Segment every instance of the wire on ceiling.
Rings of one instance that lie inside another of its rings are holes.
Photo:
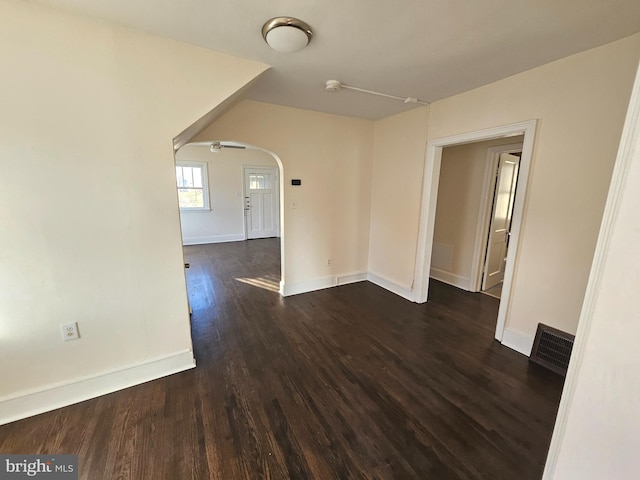
[[[429,103],[418,100],[416,97],[401,97],[384,93],[360,88],[345,84],[337,80],[328,80],[325,85],[325,89],[331,92],[335,92],[342,89],[347,89],[369,94],[385,97],[402,101],[406,104],[416,104],[429,105]]]

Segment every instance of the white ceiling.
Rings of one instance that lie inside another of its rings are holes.
[[[42,4],[106,20],[214,50],[266,63],[273,66],[245,96],[253,100],[376,120],[414,107],[397,101],[346,90],[331,93],[324,90],[326,80],[335,79],[347,84],[403,97],[411,96],[430,102],[481,86],[568,55],[616,40],[640,31],[640,0],[288,0],[35,0]],[[264,22],[275,16],[295,16],[307,22],[314,30],[314,38],[305,50],[291,54],[281,54],[271,50],[262,40],[261,29]]]

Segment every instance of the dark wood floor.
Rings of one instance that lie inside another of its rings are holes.
[[[274,292],[279,280],[279,247],[276,239],[186,247],[195,354],[198,364],[196,369],[0,427],[0,453],[79,453],[80,478],[91,480],[278,479],[493,479],[521,480],[540,479],[562,388],[561,378],[529,363],[525,357],[493,341],[498,300],[482,294],[471,294],[433,281],[429,303],[419,306],[366,282],[285,298]]]

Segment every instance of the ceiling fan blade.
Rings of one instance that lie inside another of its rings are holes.
[[[195,146],[204,146],[209,147],[213,144],[218,144],[221,146],[219,147],[227,148],[242,149],[246,149],[247,147],[243,145],[222,142],[212,141],[205,141],[201,142],[190,142],[184,145]]]
[[[221,147],[225,148],[240,149],[246,149],[246,146],[238,145],[233,145],[221,143]]]

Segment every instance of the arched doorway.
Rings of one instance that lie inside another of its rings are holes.
[[[251,174],[256,175],[255,186],[265,186],[255,172],[268,171],[271,166],[275,174],[270,180],[277,183],[272,186],[277,196],[275,203],[277,206],[274,221],[277,226],[273,234],[279,238],[280,252],[280,277],[277,289],[282,295],[282,286],[285,280],[284,256],[285,248],[285,222],[283,210],[284,200],[284,174],[282,161],[275,152],[240,141],[215,139],[210,141],[187,143],[176,151],[176,175],[180,208],[181,228],[183,245],[193,245],[245,241],[251,237],[247,228],[247,215],[251,213],[248,209],[252,206],[248,199],[247,180]],[[183,197],[188,197],[187,193],[194,189],[198,194],[202,189],[201,200],[194,209],[188,206],[189,199],[181,199],[181,187],[188,192],[182,192]]]

